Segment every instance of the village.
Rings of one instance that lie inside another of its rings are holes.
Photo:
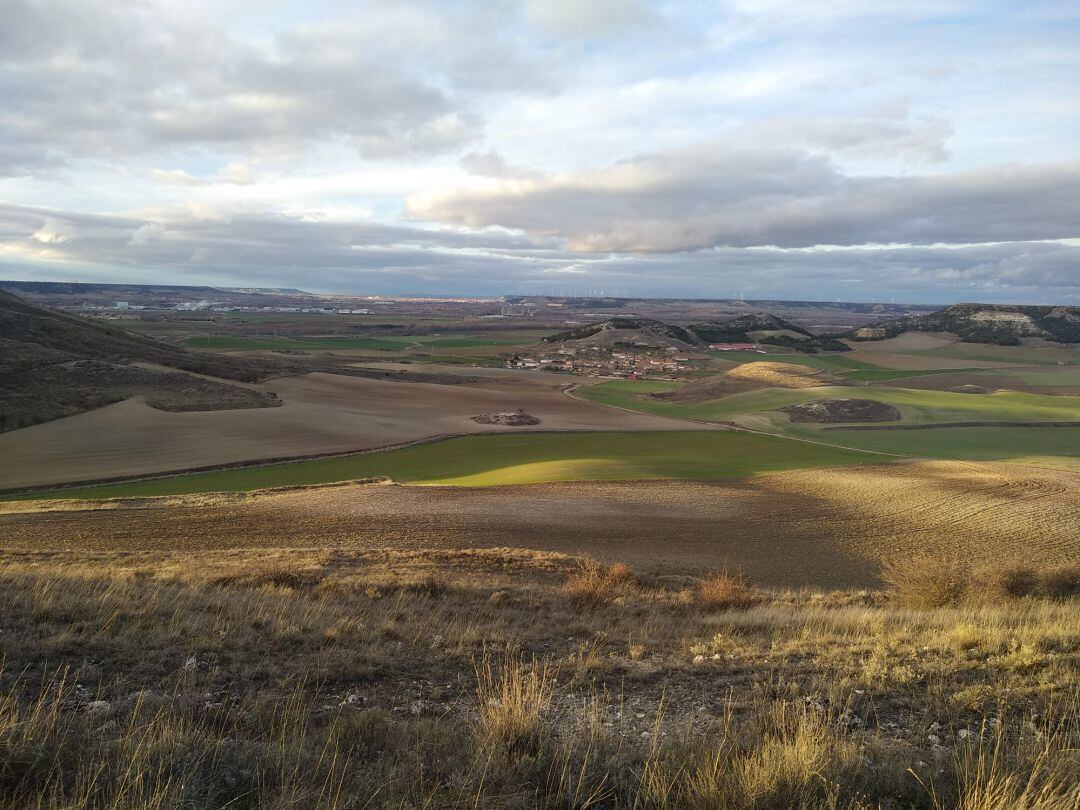
[[[691,372],[709,367],[703,356],[683,352],[673,347],[657,347],[642,343],[627,343],[610,348],[597,346],[577,347],[561,347],[542,354],[515,354],[507,360],[506,367],[510,368],[575,374],[594,377],[611,377],[631,379],[674,380],[691,376]],[[709,351],[763,351],[755,344],[747,343],[709,344]]]

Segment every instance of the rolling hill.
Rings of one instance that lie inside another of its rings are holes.
[[[70,415],[139,395],[146,396],[148,404],[167,410],[202,410],[275,406],[282,403],[272,395],[193,374],[247,382],[262,380],[279,372],[273,365],[247,359],[190,352],[103,323],[34,306],[6,292],[0,290],[0,432]]]
[[[906,332],[943,332],[953,334],[965,342],[1017,345],[1025,338],[1034,338],[1059,343],[1080,343],[1080,307],[958,304],[927,315],[915,315],[892,319],[852,330],[843,336],[856,341],[889,339]]]
[[[849,351],[848,346],[832,338],[819,336],[769,313],[758,312],[722,321],[703,322],[684,326],[673,325],[658,320],[643,318],[618,317],[552,335],[543,340],[547,343],[574,342],[578,346],[589,345],[610,347],[617,344],[634,344],[660,348],[691,349],[703,349],[712,343],[739,342],[752,342],[783,347],[807,353],[822,351]]]
[[[838,386],[851,385],[849,381],[828,371],[800,365],[770,362],[745,363],[722,373],[690,382],[673,391],[654,394],[655,398],[682,404],[695,404],[705,402],[729,395],[764,388],[778,388],[795,389],[825,386]]]

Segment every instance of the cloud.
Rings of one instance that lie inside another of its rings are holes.
[[[659,18],[646,4],[635,0],[525,0],[524,7],[526,16],[533,25],[546,33],[573,39],[601,39],[647,28],[652,23],[656,23]]]
[[[46,245],[58,245],[68,242],[74,237],[75,229],[69,224],[52,217],[46,217],[41,227],[30,236],[31,239]]]
[[[293,286],[340,292],[493,294],[522,293],[579,294],[598,287],[633,295],[734,297],[788,299],[900,300],[919,303],[964,300],[1060,302],[1080,301],[1080,243],[1035,242],[953,245],[836,247],[832,248],[727,247],[643,255],[576,253],[552,243],[499,231],[471,233],[411,226],[331,221],[270,212],[235,214],[227,218],[197,216],[185,209],[157,210],[152,219],[94,215],[0,204],[0,277],[60,278],[96,273],[101,280],[116,278],[163,282],[198,279],[206,283],[246,286]],[[45,222],[53,234],[78,233],[78,239],[44,243],[37,236]]]
[[[754,148],[717,142],[620,161],[603,169],[557,174],[541,179],[495,181],[488,186],[414,195],[407,204],[412,215],[468,227],[499,226],[564,241],[571,250],[603,252],[657,252],[691,250],[721,245],[794,247],[880,243],[930,244],[1058,239],[1078,236],[1080,226],[1074,214],[1080,209],[1080,161],[1058,164],[1019,164],[931,175],[881,177],[844,174],[823,154],[779,147]]]
[[[373,159],[430,155],[459,149],[479,136],[483,123],[476,104],[486,93],[535,86],[547,74],[530,54],[513,49],[496,13],[450,9],[421,0],[367,6],[332,22],[298,25],[266,37],[237,38],[207,15],[179,16],[170,5],[147,2],[118,3],[111,0],[6,0],[0,30],[0,88],[5,102],[0,110],[0,173],[23,174],[43,165],[90,159],[122,161],[142,153],[164,153],[207,148],[244,156],[260,149],[291,157],[314,143],[340,141]]]
[[[128,243],[132,247],[141,247],[149,245],[161,239],[165,232],[165,227],[159,223],[148,223],[139,227],[132,235]]]

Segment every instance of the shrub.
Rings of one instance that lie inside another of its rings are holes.
[[[731,573],[724,571],[710,573],[697,584],[694,595],[696,604],[702,608],[711,611],[745,610],[762,601],[762,594],[750,584],[746,577],[740,572]]]
[[[1080,597],[1080,566],[1070,565],[1056,568],[1044,573],[1042,584],[1043,589],[1047,596],[1056,599],[1067,599]]]
[[[220,576],[212,580],[212,584],[225,587],[248,588],[274,587],[292,590],[299,590],[317,585],[322,576],[318,572],[292,569],[282,567],[251,570]]]
[[[615,563],[609,566],[604,566],[593,560],[585,560],[575,574],[571,575],[562,587],[562,593],[573,602],[592,605],[607,604],[614,600],[624,588],[632,582],[632,570],[623,563]]]
[[[886,562],[882,568],[881,577],[884,583],[903,604],[918,608],[933,608],[957,604],[965,597],[971,576],[970,569],[962,561],[931,555],[921,555]]]
[[[987,592],[989,596],[1002,596],[1012,598],[1021,598],[1034,595],[1039,587],[1039,576],[1033,569],[1022,566],[1016,566],[993,572],[986,576]]]

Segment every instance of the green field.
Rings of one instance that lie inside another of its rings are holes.
[[[819,466],[880,462],[888,459],[872,454],[747,433],[686,431],[682,432],[593,432],[471,436],[394,450],[352,456],[254,467],[65,491],[51,497],[96,498],[156,496],[221,491],[243,491],[271,487],[309,485],[380,476],[406,483],[463,486],[481,486],[579,480],[697,479],[739,478],[764,473]]]
[[[249,337],[221,335],[217,336],[196,336],[185,339],[184,346],[195,349],[228,349],[271,350],[294,349],[300,350],[323,349],[335,350],[358,349],[384,351],[403,351],[420,346],[427,348],[469,348],[529,345],[537,340],[531,332],[518,335],[444,337],[429,335],[381,337]]]
[[[911,370],[877,369],[864,369],[840,372],[841,376],[853,381],[866,382],[872,382],[942,374],[950,374],[980,372],[984,369],[976,368],[968,368],[966,369],[933,369]]]
[[[826,431],[821,437],[840,444],[888,453],[901,452],[920,457],[971,460],[1006,460],[1061,468],[1080,469],[1080,427],[1057,428],[989,427],[970,427],[907,431]]]
[[[902,412],[900,423],[923,424],[969,421],[1080,421],[1080,398],[1005,391],[982,395],[871,386],[800,389],[760,389],[694,405],[682,405],[649,398],[645,395],[673,389],[676,383],[645,381],[618,381],[580,388],[577,394],[592,401],[664,416],[703,421],[731,422],[767,432],[820,440],[855,448],[906,455],[964,459],[1000,459],[1026,456],[1069,459],[1080,457],[1080,427],[1037,428],[945,428],[922,431],[823,431],[816,425],[792,424],[779,408],[814,399],[853,397],[874,399],[894,405]]]
[[[763,353],[751,351],[730,351],[726,352],[707,352],[713,358],[740,363],[763,362],[779,362],[831,370],[869,370],[878,369],[876,365],[865,361],[852,358],[842,354],[824,354],[812,355],[793,353]]]
[[[905,354],[919,356],[940,357],[987,362],[1008,363],[1019,365],[1057,365],[1063,363],[1080,365],[1080,349],[1059,347],[1038,347],[1000,346],[989,344],[965,343],[961,342],[934,349],[906,351]]]

